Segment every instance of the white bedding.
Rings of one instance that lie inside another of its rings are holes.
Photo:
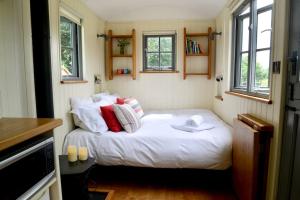
[[[64,154],[66,154],[66,149],[68,145],[87,146],[89,150],[89,155],[95,158],[97,163],[101,165],[119,165],[145,167],[166,168],[188,168],[207,169],[224,170],[231,166],[231,161],[232,139],[231,128],[210,111],[201,109],[194,109],[190,110],[153,111],[147,113],[142,119],[142,126],[137,132],[133,133],[119,132],[120,133],[107,132],[102,134],[89,132],[82,129],[76,129],[67,135],[64,144]],[[213,123],[215,128],[193,133],[177,130],[170,126],[174,124],[181,124],[192,115],[201,114],[206,122]]]

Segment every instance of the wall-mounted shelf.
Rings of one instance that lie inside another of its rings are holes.
[[[132,76],[132,73],[126,74],[119,74],[115,72],[114,75],[115,76]]]
[[[208,53],[201,53],[197,54],[186,54],[187,57],[192,56],[208,56]]]
[[[108,76],[109,80],[113,80],[113,77],[116,76],[131,76],[134,81],[136,78],[136,34],[135,29],[132,29],[132,33],[129,35],[113,35],[112,30],[109,30],[108,33],[108,52],[107,50],[108,55],[107,56],[108,60],[107,64]],[[119,74],[115,73],[114,66],[114,58],[125,58],[132,59],[132,64],[131,73],[129,74]],[[130,43],[132,51],[130,54],[115,54],[113,50],[113,41],[117,39],[130,39],[131,41]]]
[[[123,54],[125,55],[119,54],[114,54],[116,55],[112,55],[112,57],[132,57],[132,55],[127,55]]]
[[[212,42],[210,38],[210,37],[212,30],[210,26],[207,33],[187,33],[186,28],[184,28],[184,56],[183,61],[184,59],[183,68],[183,79],[185,80],[188,75],[203,75],[207,76],[208,79],[211,79],[211,60],[212,46]],[[196,72],[188,72],[187,61],[187,57],[202,57],[207,57],[207,72],[200,73]],[[207,37],[208,43],[206,52],[201,52],[202,50],[200,46],[202,44],[197,44],[200,45],[195,47],[199,49],[197,49],[196,52],[192,52],[192,53],[187,51],[187,47],[189,48],[187,45],[188,41],[187,43],[188,38],[192,38],[194,37]]]

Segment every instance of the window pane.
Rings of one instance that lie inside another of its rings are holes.
[[[253,89],[257,91],[259,90],[259,91],[268,93],[269,89],[269,76],[270,58],[270,50],[265,50],[267,51],[260,51],[256,53],[256,60],[255,79],[255,84]]]
[[[271,43],[271,37],[272,19],[272,12],[270,9],[269,11],[261,13],[258,16],[258,20],[257,39],[257,47],[258,49],[262,48],[266,48],[270,47]]]
[[[160,51],[165,52],[167,51],[170,52],[172,51],[172,37],[161,37],[160,40]]]
[[[61,45],[64,46],[71,47],[72,45],[72,23],[68,22],[62,17],[61,16],[60,31]]]
[[[160,56],[160,65],[162,70],[165,70],[172,69],[172,53],[161,53]]]
[[[242,27],[243,25],[242,40],[242,51],[248,51],[249,49],[249,17],[248,17],[244,19],[243,18]]]
[[[73,50],[69,48],[61,47],[61,63],[62,67],[61,65],[62,75],[65,76],[70,76],[75,74],[72,74],[73,72],[72,66],[73,60]]]
[[[248,60],[248,53],[243,53],[241,57],[240,75],[239,81],[240,83],[240,85],[238,86],[243,87],[247,87],[248,71],[248,65],[249,67]]]
[[[147,40],[147,48],[148,52],[159,52],[159,37],[149,37]]]
[[[148,53],[147,56],[147,68],[158,70],[159,70],[159,53]]]
[[[257,7],[258,9],[269,5],[273,4],[273,0],[257,0]]]

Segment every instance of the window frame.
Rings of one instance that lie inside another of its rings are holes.
[[[271,72],[273,41],[273,30],[274,26],[273,21],[274,9],[274,3],[270,5],[257,9],[257,0],[247,0],[233,13],[232,34],[233,32],[232,49],[232,61],[231,78],[230,91],[246,95],[268,99],[270,98],[271,92],[271,88],[272,70]],[[256,52],[270,50],[269,67],[269,79],[268,77],[269,93],[264,93],[261,91],[253,91],[255,84],[256,57]],[[258,19],[258,15],[265,12],[272,10],[271,24],[272,26],[270,41],[270,47],[257,49],[257,41]],[[241,63],[242,54],[248,52],[249,56],[248,57],[247,87],[239,87],[240,85],[238,82],[240,81],[240,77]],[[242,26],[238,26],[237,22],[241,21],[249,16],[249,30],[248,51],[242,51]],[[248,5],[250,9],[249,13],[239,16]]]
[[[143,72],[176,72],[176,33],[172,34],[157,34],[143,35]],[[171,53],[172,55],[172,67],[169,69],[162,69],[160,65],[160,57],[161,53]],[[149,68],[147,65],[147,57],[148,53],[158,53],[159,55],[159,67],[160,69]],[[172,51],[161,51],[160,48],[160,38],[162,38],[163,37],[171,37],[172,39]],[[159,49],[158,51],[154,51],[150,52],[147,51],[147,42],[148,38],[159,38],[159,46],[158,44]]]
[[[60,50],[60,65],[61,81],[83,81],[83,63],[82,40],[83,42],[82,35],[82,25],[75,22],[71,19],[63,15],[60,15],[59,20],[59,24]],[[68,48],[72,49],[72,63],[74,63],[72,66],[72,75],[62,75],[61,70],[62,58],[61,54],[62,50],[62,48]],[[72,29],[72,47],[63,47],[62,43],[61,42],[61,36],[60,25],[62,21],[66,22],[71,23]]]

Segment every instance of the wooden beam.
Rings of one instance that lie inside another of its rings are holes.
[[[136,32],[134,28],[132,31],[132,73],[131,71],[132,75],[132,79],[135,80],[136,80]]]
[[[184,47],[183,52],[184,50],[183,55],[183,78],[185,81],[186,77],[186,57],[187,51],[186,53],[187,43],[186,32],[186,28],[184,28],[184,41],[183,39],[184,43]]]
[[[210,26],[208,29],[208,77],[207,75],[208,79],[211,79],[211,75],[212,61],[212,41],[210,37],[212,33],[212,29]]]
[[[113,80],[113,61],[112,57],[113,53],[113,45],[112,41],[113,43],[112,36],[112,30],[109,30],[108,33],[108,52],[107,50],[108,54],[108,74],[109,80]]]

